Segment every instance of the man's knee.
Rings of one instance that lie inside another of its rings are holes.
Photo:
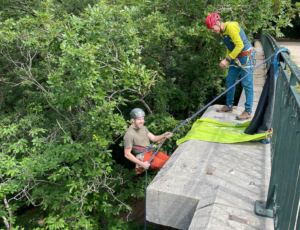
[[[246,89],[250,89],[249,90],[253,89],[253,81],[250,79],[246,79],[248,78],[244,79],[241,83],[242,87]]]
[[[227,88],[228,88],[234,84],[236,82],[230,79],[226,79],[226,84]]]
[[[165,154],[161,152],[158,152],[157,155],[158,158],[166,161],[169,160],[170,157]]]
[[[234,73],[228,73],[227,77],[226,78],[226,83],[225,83],[227,87],[229,87],[233,85],[236,81],[237,77]]]

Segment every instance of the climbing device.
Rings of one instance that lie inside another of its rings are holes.
[[[156,147],[157,149],[157,145],[152,144],[147,148],[135,145],[135,147],[136,147],[143,151],[135,156],[137,157],[137,158],[142,161],[142,159],[139,159],[138,155],[142,155],[146,153],[147,152],[153,152],[154,154]],[[139,174],[145,171],[145,169],[143,167],[136,164],[135,171],[136,174]],[[159,144],[166,140],[167,139],[165,136],[164,138],[157,142],[157,144]]]
[[[277,55],[281,52],[286,50],[288,49],[284,47],[274,53],[260,64],[249,72],[243,77],[239,80],[233,85],[228,88],[222,93],[202,108],[189,118],[188,118],[184,121],[171,132],[173,133],[181,127],[187,123],[203,111],[214,102],[217,100],[226,93],[232,88],[234,87],[245,78],[254,71],[258,68],[263,64],[269,60],[274,56],[274,68],[276,63],[277,67],[276,69],[275,67],[276,72],[278,70]],[[144,230],[146,230],[146,204],[147,198],[146,200],[147,194],[147,170],[145,170],[145,209],[144,226]],[[160,144],[153,155],[152,156],[149,162],[150,165],[151,163],[151,162],[161,147],[165,141],[167,139],[164,139]],[[269,130],[270,134],[272,133],[272,130]]]
[[[137,158],[142,161],[143,160],[139,158],[139,156],[143,156],[146,152],[154,152],[153,150],[156,146],[153,144],[151,145],[147,148],[146,148],[139,146],[135,145],[135,147],[140,148],[138,149],[142,150],[142,152],[136,155],[136,159]],[[141,166],[140,166],[137,164],[136,163],[135,172],[137,174],[139,174],[145,171],[145,169]]]

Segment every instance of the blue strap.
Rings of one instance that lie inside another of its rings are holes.
[[[252,141],[249,142],[251,143],[255,143],[260,142],[264,144],[269,144],[271,142],[270,138],[266,138],[268,139],[263,139]]]
[[[270,63],[273,64],[275,73],[276,75],[276,81],[278,78],[278,69],[280,68],[277,61],[277,55],[281,52],[285,50],[288,50],[286,49],[288,48],[284,47],[282,48],[276,52],[276,54],[274,56],[274,61]]]

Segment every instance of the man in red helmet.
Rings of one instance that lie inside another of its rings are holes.
[[[222,22],[220,16],[216,13],[212,13],[207,16],[205,24],[207,28],[211,30],[212,32],[217,34],[221,34],[222,39],[226,47],[226,57],[219,64],[220,68],[225,68],[229,65],[228,74],[226,78],[226,85],[228,88],[234,84],[241,73],[241,78],[248,74],[248,76],[242,80],[241,84],[245,91],[246,98],[245,107],[245,111],[240,115],[235,118],[241,120],[251,119],[252,108],[253,102],[253,75],[248,73],[254,68],[255,63],[255,55],[254,50],[251,44],[247,38],[243,30],[237,22]],[[227,92],[226,105],[219,109],[217,109],[217,112],[227,112],[232,113],[234,100],[235,86]]]

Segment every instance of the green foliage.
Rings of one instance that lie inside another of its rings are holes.
[[[225,50],[220,38],[212,34],[204,25],[205,17],[212,11],[220,13],[224,21],[235,20],[241,23],[249,37],[260,30],[280,34],[280,28],[288,24],[295,10],[284,0],[275,6],[271,0],[259,2],[225,0],[222,5],[217,1],[185,1],[148,1],[144,0],[132,1],[55,0],[41,1],[34,0],[12,1],[5,0],[0,6],[0,69],[0,132],[1,158],[0,213],[3,228],[10,224],[16,229],[133,229],[131,225],[114,218],[121,211],[131,211],[127,201],[144,196],[144,186],[143,177],[135,175],[132,169],[127,169],[113,160],[113,155],[124,153],[111,151],[128,127],[129,112],[134,106],[147,110],[146,125],[152,133],[157,134],[172,130],[223,90],[223,81],[226,71],[218,67],[218,63],[224,58]],[[172,153],[176,147],[175,141],[186,134],[192,123],[188,123],[180,129],[164,144],[163,149]],[[156,173],[149,175],[149,184]],[[42,219],[43,225],[37,222]]]
[[[286,28],[282,29],[282,31],[284,35],[284,37],[289,38],[295,39],[299,39],[300,37],[299,33],[300,27],[300,2],[295,1],[297,0],[292,0],[292,3],[296,5],[295,6],[297,9],[297,13],[293,15],[289,16],[293,19],[292,20],[290,23],[289,22]]]

